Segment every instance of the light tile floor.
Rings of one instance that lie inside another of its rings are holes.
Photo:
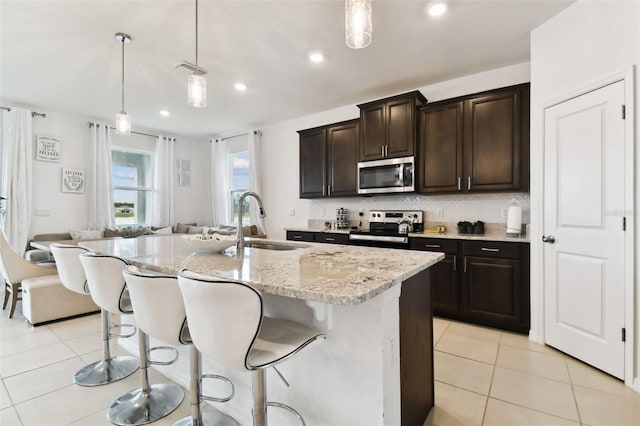
[[[436,404],[424,426],[468,426],[475,425],[498,426],[548,426],[581,425],[640,426],[640,394],[631,390],[618,381],[549,347],[531,343],[526,336],[435,318],[434,325]],[[101,358],[100,318],[96,315],[35,327],[30,326],[17,308],[16,318],[9,320],[5,311],[0,314],[0,425],[48,426],[65,425],[101,426],[110,424],[106,418],[106,410],[116,397],[138,386],[137,374],[107,386],[89,388],[73,385],[72,374],[87,363]],[[182,404],[172,415],[154,424],[168,425],[189,414],[188,391]],[[164,376],[152,369],[151,382],[167,381]],[[115,355],[124,352],[114,344]]]

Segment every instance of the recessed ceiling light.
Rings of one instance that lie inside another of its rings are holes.
[[[239,82],[234,84],[234,88],[238,91],[246,91],[247,89],[247,88],[246,84]]]
[[[444,3],[436,3],[429,7],[429,8],[428,12],[430,16],[437,17],[435,16],[440,16],[445,13],[447,9],[447,5]]]
[[[170,112],[166,110],[160,110],[159,113],[161,116],[166,117],[170,116]]]
[[[320,63],[324,61],[324,55],[320,52],[313,52],[309,54],[308,57],[310,61],[316,63]]]

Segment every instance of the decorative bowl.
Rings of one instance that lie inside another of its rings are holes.
[[[183,236],[184,240],[191,246],[199,251],[216,252],[222,251],[236,244],[237,240],[237,235],[223,235],[216,233],[212,234],[201,234],[187,235]]]

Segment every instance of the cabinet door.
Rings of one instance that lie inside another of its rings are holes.
[[[352,122],[334,127],[329,127],[327,131],[328,163],[329,184],[328,193],[329,196],[353,196],[357,195],[357,174],[359,123],[358,119]]]
[[[425,108],[420,111],[420,122],[419,177],[418,193],[446,193],[462,191],[463,155],[463,101],[429,108]]]
[[[446,255],[445,259],[431,267],[432,298],[433,310],[434,315],[458,314],[460,310],[460,298],[458,272],[458,258],[454,255]]]
[[[415,110],[415,101],[413,97],[409,99],[401,99],[388,102],[386,106],[387,133],[386,138],[386,157],[391,158],[410,156],[414,155],[416,129]]]
[[[521,331],[523,321],[521,305],[521,273],[519,260],[464,256],[463,313],[471,320],[475,320],[484,324],[517,331]]]
[[[491,191],[514,190],[520,189],[520,165],[521,131],[520,127],[521,107],[521,98],[520,89],[515,89],[473,98],[465,101],[465,133],[464,176],[466,189],[470,191]]]
[[[360,161],[378,160],[384,157],[384,146],[386,143],[386,130],[385,121],[386,111],[385,104],[377,104],[361,108],[361,129],[360,152]]]
[[[317,198],[326,196],[326,184],[327,180],[326,175],[327,166],[326,159],[326,129],[314,129],[307,131],[300,132],[300,163],[300,198]]]

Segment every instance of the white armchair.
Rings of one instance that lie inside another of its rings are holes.
[[[10,307],[9,318],[13,317],[17,301],[22,300],[20,295],[22,287],[22,281],[26,279],[58,274],[54,266],[39,266],[26,260],[12,249],[2,231],[0,231],[0,272],[5,282],[3,309],[5,309],[11,294],[11,303]]]

